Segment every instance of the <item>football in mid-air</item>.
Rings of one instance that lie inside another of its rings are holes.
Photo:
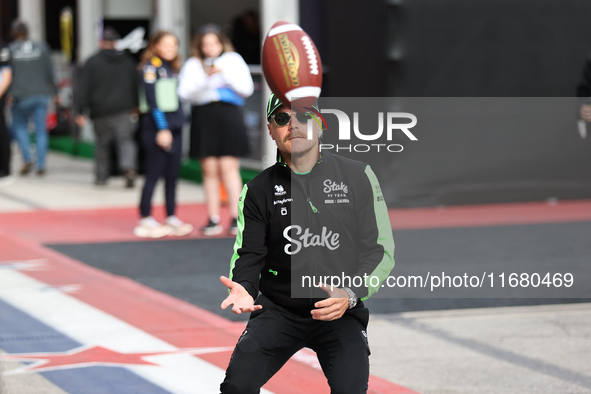
[[[296,109],[308,108],[312,106],[320,95],[322,82],[322,63],[317,49],[313,41],[298,25],[281,21],[274,24],[265,38],[262,50],[262,67],[265,78],[271,90],[286,105],[290,105]]]

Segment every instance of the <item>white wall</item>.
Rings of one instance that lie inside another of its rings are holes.
[[[299,0],[284,0],[280,1],[274,0],[260,0],[260,18],[262,39],[264,39],[269,29],[278,21],[284,21],[299,24]],[[271,138],[264,138],[263,156],[262,160],[265,166],[269,166],[275,162],[276,158],[276,145]],[[265,81],[263,91],[263,97],[268,98],[272,92]],[[266,121],[266,102],[263,100],[261,111],[262,117]]]
[[[87,58],[94,54],[98,49],[100,34],[102,27],[102,2],[94,0],[78,0],[77,5],[77,14],[74,18],[78,18],[78,62],[81,64],[85,62]]]
[[[187,19],[188,11],[188,0],[157,0],[156,11],[156,30],[161,29],[169,31],[175,34],[179,39],[179,51],[182,59],[187,59],[187,55],[190,43],[188,23]]]

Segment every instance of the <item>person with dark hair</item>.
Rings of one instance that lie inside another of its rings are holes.
[[[9,64],[10,56],[10,50],[0,41],[0,184],[7,182],[10,178],[11,142],[11,137],[6,125],[6,122],[4,113],[7,91],[12,81],[12,71]]]
[[[249,151],[242,109],[246,98],[253,93],[254,88],[250,70],[240,55],[234,52],[230,42],[226,35],[216,25],[206,25],[193,42],[193,55],[184,65],[179,78],[179,96],[192,104],[191,143],[190,155],[200,159],[207,202],[208,222],[202,229],[203,235],[219,235],[223,230],[220,220],[220,181],[224,181],[228,194],[228,199],[232,220],[228,232],[235,235],[238,231],[237,222],[237,208],[242,182],[239,171],[240,163],[239,157],[246,155]]]
[[[175,215],[176,207],[176,189],[182,154],[182,139],[181,130],[185,120],[177,93],[177,80],[180,64],[178,49],[178,39],[171,32],[159,31],[152,36],[142,56],[140,66],[140,111],[145,112],[141,117],[141,141],[146,153],[146,168],[145,181],[141,195],[140,210],[141,218],[133,233],[139,237],[159,238],[170,234],[180,236],[189,234],[193,229],[192,225],[183,222]],[[160,177],[164,177],[165,183],[166,211],[167,215],[166,224],[162,225],[151,216],[151,202],[155,186]]]
[[[260,27],[258,14],[253,10],[247,10],[236,18],[232,25],[232,43],[237,53],[239,53],[244,59],[247,64],[260,64],[261,50],[261,46]]]
[[[57,94],[49,48],[46,43],[33,41],[28,38],[28,28],[24,23],[17,20],[12,24],[12,35],[15,40],[9,47],[11,56],[10,63],[13,75],[12,83],[9,91],[13,98],[12,114],[13,118],[13,134],[20,146],[22,152],[24,164],[20,171],[21,175],[26,175],[32,170],[32,163],[29,144],[28,119],[32,116],[34,120],[36,134],[37,174],[43,176],[46,172],[46,155],[48,144],[48,138],[46,126],[46,120],[47,108],[51,97]]]
[[[137,148],[133,136],[136,128],[137,116],[135,111],[138,106],[138,86],[136,66],[132,58],[124,52],[115,50],[115,42],[121,38],[114,28],[106,27],[103,32],[103,36],[100,51],[86,61],[78,81],[77,97],[78,114],[75,120],[81,128],[88,122],[84,112],[90,109],[90,117],[93,121],[96,139],[95,148],[95,185],[106,185],[107,179],[110,174],[110,151],[112,142],[116,140],[119,166],[126,180],[126,187],[133,188],[136,171]]]
[[[361,394],[367,392],[369,373],[369,349],[366,330],[370,312],[362,303],[378,290],[394,266],[394,243],[387,208],[377,178],[369,165],[320,150],[321,127],[317,116],[318,108],[298,113],[271,94],[267,107],[268,132],[277,145],[277,162],[244,186],[239,204],[239,228],[230,265],[230,277],[220,276],[221,283],[228,288],[229,294],[220,305],[223,310],[231,306],[233,314],[251,313],[249,321],[234,350],[220,390],[223,394],[255,394],[300,349],[307,346],[315,351],[332,393]],[[332,282],[333,278],[339,278],[339,285]]]

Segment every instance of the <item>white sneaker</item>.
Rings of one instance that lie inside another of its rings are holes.
[[[191,224],[183,222],[174,215],[171,215],[166,220],[166,224],[170,229],[172,235],[179,236],[183,236],[187,235],[193,231],[193,227]]]
[[[201,229],[202,233],[207,236],[211,236],[220,234],[223,232],[223,228],[219,222],[214,222],[214,221],[210,219],[208,224]]]
[[[134,233],[137,237],[146,238],[160,238],[169,235],[171,232],[171,227],[163,225],[150,216],[146,218],[141,219],[138,224],[134,229]]]

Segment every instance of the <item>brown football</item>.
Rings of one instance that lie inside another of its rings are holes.
[[[281,21],[274,24],[265,38],[262,50],[262,67],[265,78],[271,90],[285,105],[290,105],[296,109],[312,106],[320,94],[322,82],[322,63],[316,47],[313,41],[298,25]]]

